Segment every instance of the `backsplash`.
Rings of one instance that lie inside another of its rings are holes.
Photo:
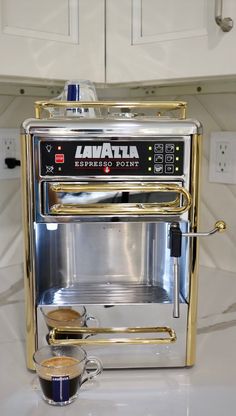
[[[203,136],[202,157],[201,216],[201,230],[206,231],[211,229],[217,219],[224,219],[229,227],[225,234],[217,234],[209,238],[201,238],[200,265],[236,272],[236,218],[235,214],[236,200],[236,185],[229,185],[210,183],[208,179],[209,144],[210,146],[209,136],[212,131],[236,131],[236,119],[235,115],[236,105],[236,94],[224,93],[226,94],[208,94],[166,97],[166,99],[178,99],[187,101],[188,105],[187,117],[198,119],[202,123],[204,132]],[[0,180],[0,227],[1,231],[0,248],[0,268],[21,263],[23,254],[21,215],[21,198],[20,179],[12,179],[10,180]],[[39,97],[26,97],[0,96],[0,128],[18,128],[23,120],[34,115],[33,104]],[[159,100],[164,100],[163,95]]]

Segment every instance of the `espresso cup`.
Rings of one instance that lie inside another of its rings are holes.
[[[79,390],[83,383],[99,375],[102,371],[102,364],[96,357],[88,357],[84,349],[73,345],[71,346],[45,346],[35,352],[33,358],[36,371],[38,376],[43,398],[48,404],[52,405],[63,406],[69,404],[76,399]],[[91,364],[97,368],[92,371],[88,370],[88,366],[92,367]]]
[[[65,306],[67,307],[49,308],[45,307],[41,309],[43,315],[49,331],[54,328],[60,328],[68,326],[71,327],[82,327],[87,326],[89,321],[94,322],[93,325],[98,326],[98,322],[96,318],[92,316],[87,314],[86,308],[83,306],[77,307],[74,309],[69,306]],[[73,336],[69,334],[58,334],[57,339],[66,339],[71,338],[78,339],[82,338],[82,334],[78,334],[74,333]]]

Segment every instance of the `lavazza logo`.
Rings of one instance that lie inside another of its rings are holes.
[[[109,143],[104,143],[101,145],[89,145],[77,146],[76,150],[75,159],[75,167],[83,167],[87,168],[100,167],[105,167],[122,168],[126,167],[131,168],[135,168],[139,167],[139,156],[138,151],[136,146],[132,145],[112,145]]]

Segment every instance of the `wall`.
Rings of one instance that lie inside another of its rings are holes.
[[[201,239],[200,263],[205,266],[223,269],[236,272],[236,218],[235,214],[236,198],[236,186],[231,185],[208,183],[209,136],[212,131],[219,131],[223,130],[236,131],[236,119],[235,115],[236,105],[236,94],[224,93],[222,94],[208,94],[166,97],[170,99],[179,99],[188,101],[188,116],[201,120],[204,130],[202,156],[201,220],[201,229],[205,231],[212,228],[216,219],[224,219],[229,227],[227,233],[214,236],[210,238]],[[21,203],[20,180],[0,180],[0,227],[1,231],[0,246],[0,267],[21,263],[22,259]],[[38,97],[18,97],[0,96],[0,127],[19,127],[21,122],[26,118],[33,116],[33,103]],[[99,96],[109,96],[108,90]],[[161,100],[166,99],[162,95]]]

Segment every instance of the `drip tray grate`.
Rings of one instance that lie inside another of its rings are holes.
[[[166,290],[159,286],[153,286],[133,284],[101,284],[81,284],[76,286],[72,286],[64,288],[53,288],[44,292],[40,303],[46,305],[55,304],[60,305],[67,304],[102,304],[135,303],[170,303],[170,298]]]

